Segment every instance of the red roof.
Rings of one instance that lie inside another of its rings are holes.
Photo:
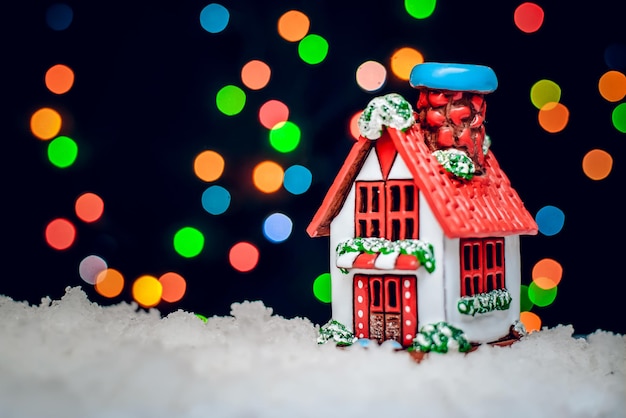
[[[394,145],[408,167],[418,188],[429,204],[445,235],[450,238],[463,238],[514,235],[518,234],[535,235],[538,230],[536,223],[517,193],[512,187],[508,178],[500,167],[491,151],[484,157],[484,173],[469,180],[458,179],[443,168],[424,143],[418,123],[405,132],[390,128],[386,128]],[[375,142],[361,136],[354,145],[307,229],[307,233],[312,237],[330,235],[330,222],[338,213],[369,151]]]

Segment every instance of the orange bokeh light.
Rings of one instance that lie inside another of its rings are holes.
[[[272,161],[263,161],[256,166],[253,171],[253,184],[261,191],[265,193],[272,193],[280,189],[282,185],[284,176],[284,171],[280,165]]]
[[[225,162],[223,157],[218,152],[210,150],[205,150],[197,155],[194,161],[193,169],[197,177],[206,182],[211,182],[220,178],[223,173],[225,166]]]
[[[56,94],[63,94],[69,91],[72,87],[74,83],[74,72],[68,66],[61,64],[57,64],[48,69],[45,75],[45,85],[50,91]]]
[[[33,135],[42,140],[49,140],[56,136],[60,131],[62,123],[62,119],[59,113],[55,110],[50,108],[44,107],[34,112],[30,120],[30,128]]]
[[[541,127],[548,132],[555,133],[562,131],[567,125],[569,121],[569,111],[567,107],[561,103],[548,102],[538,111],[538,122]]]
[[[622,100],[626,95],[626,75],[618,71],[612,70],[603,74],[599,80],[598,85],[598,90],[603,98],[610,102],[616,102]]]
[[[613,159],[609,153],[600,149],[593,149],[586,154],[583,158],[582,165],[583,172],[592,180],[601,180],[606,178],[611,172],[613,163]]]
[[[520,320],[523,324],[527,332],[529,333],[537,331],[540,331],[542,322],[540,317],[536,314],[528,311],[520,312]]]
[[[244,85],[253,90],[258,90],[264,88],[269,82],[271,75],[271,69],[265,62],[258,60],[251,60],[242,67],[241,74],[241,78]]]
[[[89,223],[94,222],[100,219],[104,210],[104,202],[97,194],[88,192],[78,197],[75,203],[75,212],[78,218],[85,222]]]
[[[117,269],[108,268],[98,273],[96,278],[95,289],[99,294],[105,297],[110,298],[116,297],[122,292],[124,285],[124,277]]]
[[[290,10],[282,15],[279,19],[277,27],[279,35],[284,39],[290,42],[295,42],[299,41],[305,37],[309,31],[310,23],[308,16],[302,12],[297,10]]]

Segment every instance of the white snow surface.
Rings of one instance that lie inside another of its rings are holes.
[[[418,364],[406,352],[393,350],[389,344],[341,349],[329,343],[317,345],[318,325],[305,318],[282,318],[260,301],[232,303],[231,316],[209,318],[205,323],[194,314],[180,310],[165,316],[153,309],[146,313],[133,302],[104,307],[90,301],[80,287],[68,287],[60,300],[43,299],[38,307],[0,295],[0,417],[136,417],[303,417],[525,417],[626,417],[626,336],[601,330],[579,339],[569,324],[532,333],[510,347],[482,346],[472,353],[431,354]]]

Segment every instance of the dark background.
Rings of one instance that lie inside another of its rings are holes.
[[[231,302],[260,300],[284,317],[304,316],[321,325],[330,318],[330,305],[317,301],[312,292],[313,279],[328,270],[328,238],[309,239],[305,229],[353,143],[347,130],[349,118],[375,96],[397,91],[414,104],[417,92],[390,73],[389,59],[396,47],[413,46],[429,61],[485,64],[495,69],[500,87],[488,97],[487,128],[495,155],[532,214],[549,204],[565,212],[565,227],[555,236],[522,237],[522,284],[530,284],[532,266],[543,257],[555,258],[565,269],[555,302],[547,308],[533,308],[547,326],[573,323],[576,333],[589,333],[599,328],[625,334],[623,248],[624,135],[612,127],[610,115],[617,103],[609,103],[598,94],[597,81],[609,68],[603,53],[611,43],[625,43],[623,5],[603,0],[578,6],[566,1],[536,1],[546,12],[541,30],[527,35],[515,27],[512,14],[521,1],[440,1],[430,19],[416,20],[405,12],[402,1],[221,1],[231,14],[227,29],[211,35],[200,27],[199,14],[210,1],[114,1],[66,2],[75,11],[71,26],[59,32],[46,26],[45,11],[53,2],[25,1],[3,6],[2,42],[2,238],[0,294],[37,304],[45,296],[61,298],[67,286],[82,286],[92,300],[104,305],[132,300],[130,285],[139,275],[176,271],[187,279],[187,293],[181,302],[157,306],[165,314],[178,308],[208,316],[229,314]],[[43,106],[54,107],[65,116],[63,131],[79,143],[79,157],[76,165],[61,171],[47,161],[46,144],[29,133],[31,113]],[[285,167],[301,163],[313,172],[313,184],[307,193],[295,196],[283,190],[267,196],[255,190],[250,180],[252,167],[264,159],[273,159]],[[310,16],[311,32],[327,38],[331,49],[324,63],[311,66],[299,60],[296,44],[283,40],[276,31],[277,18],[290,9],[298,9]],[[226,171],[217,183],[229,189],[233,201],[227,213],[214,217],[203,210],[199,201],[207,184],[196,178],[192,170],[193,158],[204,149],[215,149],[226,158]],[[269,99],[279,99],[290,107],[290,118],[302,128],[302,142],[293,153],[279,154],[268,145],[267,132],[256,119],[259,106]],[[561,102],[570,110],[570,122],[562,132],[550,135],[537,124],[537,110],[529,101],[530,86],[544,77],[562,86]],[[101,297],[78,276],[78,263],[89,254],[98,254],[126,276],[123,294],[111,300]],[[187,261],[174,253],[170,242],[174,232],[186,224],[197,227],[207,235],[207,245],[199,257]],[[45,244],[44,225],[58,216],[75,220],[78,236],[75,246],[59,253]],[[363,92],[355,82],[355,69],[366,60],[378,60],[389,69],[387,85],[376,93]],[[251,273],[238,273],[228,264],[228,249],[241,239],[251,241],[260,248],[260,263]],[[283,211],[294,220],[294,232],[285,243],[271,244],[261,235],[262,220],[273,211]],[[601,182],[588,179],[581,170],[582,156],[595,147],[610,152],[615,162],[611,174]],[[72,204],[85,190],[99,194],[105,200],[105,217],[95,224],[84,224],[75,217]],[[215,93],[226,84],[237,84],[247,92],[247,105],[239,115],[228,117],[216,110]],[[266,88],[253,92],[241,84],[240,68],[251,59],[261,59],[272,67],[272,79]],[[60,62],[72,67],[77,78],[71,91],[60,96],[48,92],[43,80],[46,69]]]

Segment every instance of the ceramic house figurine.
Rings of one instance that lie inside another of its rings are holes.
[[[354,339],[395,340],[404,347],[415,346],[426,331],[444,325],[443,335],[461,331],[468,342],[481,344],[507,340],[519,322],[521,273],[520,236],[537,234],[537,225],[491,152],[484,125],[486,107],[485,95],[497,89],[497,78],[492,69],[486,66],[442,63],[425,63],[414,66],[409,82],[419,93],[415,109],[401,96],[394,93],[372,99],[359,118],[360,137],[354,145],[307,229],[311,237],[330,236],[330,264],[332,303],[332,322]]]

